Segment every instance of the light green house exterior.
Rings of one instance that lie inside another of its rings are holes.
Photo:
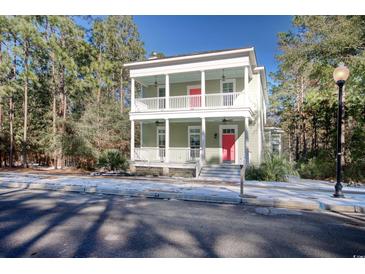
[[[267,95],[265,70],[257,65],[253,47],[244,49],[226,50],[166,58],[154,59],[141,62],[131,63],[126,65],[131,75],[131,163],[133,167],[162,167],[167,173],[170,168],[189,168],[198,170],[201,166],[216,164],[259,165],[262,161],[265,148],[265,141],[264,128],[266,117]],[[140,134],[140,141],[137,145],[134,140],[136,134]],[[139,126],[139,132],[135,132],[136,122]]]
[[[220,144],[218,135],[219,133],[219,126],[225,124],[218,122],[213,121],[206,123],[206,164],[220,164]],[[194,126],[200,127],[200,123],[198,122],[179,122],[170,124],[170,148],[189,148],[189,127]],[[157,128],[158,126],[154,123],[147,123],[142,123],[141,147],[156,147],[157,141]],[[228,124],[237,126],[238,130],[237,143],[238,157],[239,161],[243,161],[244,141],[243,143],[244,133],[244,122],[238,122],[226,123]]]

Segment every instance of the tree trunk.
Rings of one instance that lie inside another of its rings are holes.
[[[305,160],[307,157],[307,133],[305,118],[303,118],[302,127],[303,144],[303,147],[302,156]]]
[[[13,167],[13,125],[14,111],[13,98],[14,97],[10,96],[9,101],[9,117],[10,135],[10,140],[9,157],[9,163],[10,167]]]
[[[313,121],[312,119],[313,125],[313,132],[314,130],[312,146],[313,153],[316,157],[318,153],[318,140],[317,123],[317,118],[316,113],[313,113],[313,119],[312,117]]]
[[[100,103],[101,95],[101,71],[100,73],[101,68],[102,58],[102,53],[100,48],[99,51],[98,59],[99,65],[99,70],[97,74],[98,82],[97,98],[97,102],[98,104]]]
[[[60,85],[61,107],[61,111],[63,119],[61,130],[61,134],[63,135],[65,131],[65,127],[66,111],[65,113],[66,108],[66,104],[65,87],[65,73],[64,75],[65,69],[63,65],[62,67],[60,81]],[[63,169],[64,167],[64,158],[63,151],[61,151],[60,156],[60,168]]]
[[[3,105],[2,107],[3,101],[1,95],[0,97],[0,133],[4,132],[3,131]],[[0,33],[0,68],[2,64],[2,33]],[[3,163],[2,154],[2,150],[0,150],[0,168],[1,168]]]
[[[2,132],[3,128],[3,111],[2,102],[2,98],[0,95],[0,132]],[[2,35],[0,32],[0,68],[2,64]],[[0,166],[1,168],[1,164],[2,164],[0,160]]]
[[[27,132],[28,112],[28,74],[29,66],[28,68],[29,50],[29,46],[28,41],[25,41],[24,47],[25,45],[24,52],[25,55],[24,60],[24,71],[25,75],[24,88],[24,117],[23,138],[23,143],[22,162],[22,166],[28,168],[27,157]]]
[[[4,131],[3,130],[3,105],[2,107],[3,102],[2,101],[2,97],[0,97],[0,132]]]
[[[50,52],[51,61],[51,65],[52,85],[51,84],[53,100],[52,105],[52,126],[54,150],[53,153],[53,163],[54,169],[58,169],[57,161],[58,163],[58,159],[56,147],[57,138],[56,140],[57,130],[56,126],[57,112],[57,97],[56,99],[57,93],[56,75],[55,70],[55,54],[53,49],[51,47],[51,54]],[[48,24],[48,19],[47,22],[47,31],[48,33],[47,38],[47,42],[49,42],[49,36],[50,38],[53,33],[54,35],[54,29],[50,26]]]
[[[122,115],[124,112],[124,98],[123,81],[123,69],[121,69],[120,74],[120,111]]]
[[[13,93],[12,91],[9,100],[9,118],[10,136],[9,155],[9,166],[13,168],[13,145],[14,135],[13,130],[14,110]],[[17,64],[17,57],[15,53],[13,51],[12,71],[12,82],[15,83],[17,74],[16,70]],[[14,46],[16,46],[17,42],[16,37],[14,34],[13,39]],[[9,48],[9,56],[11,56],[10,47]]]
[[[295,153],[294,151],[295,157],[295,161],[298,161],[300,158],[300,147],[301,125],[296,118],[294,121],[295,128],[294,126],[294,131],[293,135],[294,139],[294,144]]]
[[[291,132],[289,129],[288,138],[288,155],[290,163],[292,160],[292,156],[291,149],[292,151],[291,142],[292,135],[291,137]]]
[[[307,149],[306,130],[306,122],[305,120],[306,118],[303,111],[304,97],[305,86],[304,85],[304,77],[302,76],[300,80],[301,80],[300,85],[300,111],[299,109],[301,124],[301,130],[303,145],[302,156],[305,160],[307,156]]]

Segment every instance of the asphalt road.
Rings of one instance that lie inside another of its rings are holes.
[[[361,220],[362,216],[354,216],[349,217],[336,214],[287,210],[283,209],[250,207],[241,205],[223,205],[193,202],[156,200],[152,199],[122,198],[117,196],[22,190],[18,189],[0,189],[0,257],[349,257],[365,255],[365,220]]]

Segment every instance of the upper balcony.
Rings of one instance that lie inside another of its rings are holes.
[[[252,100],[243,92],[216,93],[210,92],[210,93],[203,95],[170,96],[169,98],[163,97],[141,98],[136,98],[135,101],[134,112],[151,112],[155,111],[176,110],[192,110],[207,109],[211,108],[215,109],[220,108],[234,108],[247,107],[249,106],[254,107]],[[170,103],[165,103],[167,99]],[[205,101],[205,105],[203,105],[203,101]],[[169,107],[167,110],[167,104]]]
[[[253,48],[249,48],[189,55],[158,59],[126,64],[126,67],[130,70],[131,82],[131,107],[130,120],[147,119],[205,117],[252,117],[258,106],[260,93],[263,81],[265,85],[264,72],[257,68],[256,60]]]
[[[250,87],[250,83],[253,78],[249,71],[249,67],[244,67],[183,73],[138,77],[132,79],[132,84],[138,86],[134,90],[134,96],[131,101],[131,118],[136,117],[136,119],[155,119],[157,114],[172,117],[184,113],[185,116],[193,117],[215,112],[217,116],[228,116],[233,115],[235,111],[237,115],[244,116],[250,116],[256,110],[255,97],[254,92],[249,93]],[[243,110],[247,112],[247,115],[242,114]]]

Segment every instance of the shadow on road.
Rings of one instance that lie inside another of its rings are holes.
[[[0,257],[7,257],[350,257],[354,255],[365,254],[365,231],[363,226],[346,223],[339,217],[320,213],[280,214],[274,216],[258,214],[254,208],[237,206],[175,201],[163,201],[144,199],[131,199],[109,196],[22,190],[4,191],[0,191]],[[341,242],[334,240],[341,238]]]

